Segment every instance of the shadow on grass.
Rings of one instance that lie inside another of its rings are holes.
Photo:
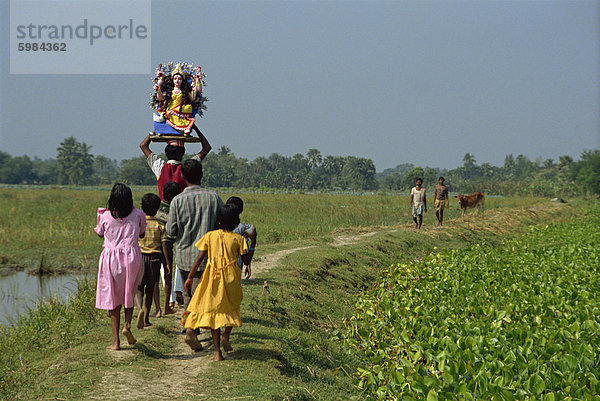
[[[261,340],[267,340],[275,341],[279,339],[276,337],[265,334],[245,333],[237,333],[233,332],[232,335],[235,339],[235,343],[246,344],[257,343],[262,344],[265,342]]]
[[[168,354],[164,354],[160,352],[148,347],[141,343],[136,343],[132,348],[137,350],[146,356],[154,359],[158,359],[185,360],[189,360],[203,357],[213,352],[212,349],[212,340],[209,345],[205,343],[209,342],[207,338],[198,338],[203,344],[203,349],[200,351],[194,352],[187,347],[183,353]]]
[[[183,325],[181,330],[174,329],[170,327],[166,327],[158,326],[156,329],[159,333],[164,335],[173,337],[174,336],[181,334],[183,329]]]
[[[266,327],[278,327],[277,325],[272,322],[263,319],[259,319],[250,317],[246,318],[246,317],[242,319],[244,324],[255,324],[259,326]]]
[[[204,346],[203,350],[197,352],[193,352],[190,350],[185,352],[187,352],[187,353],[172,355],[168,355],[167,358],[169,359],[182,361],[186,360],[190,360],[200,358],[202,358],[208,355],[213,353],[212,345],[209,347]]]
[[[343,363],[335,360],[337,355],[332,358],[327,355],[333,350],[316,348],[310,346],[306,339],[293,341],[273,335],[258,333],[233,333],[235,352],[231,359],[248,360],[266,362],[275,360],[279,362],[273,366],[283,375],[290,377],[295,377],[305,382],[311,381],[316,382],[322,381],[324,372],[331,372]],[[271,344],[265,344],[266,340]],[[314,371],[316,367],[318,374]]]
[[[252,347],[248,347],[246,348],[240,348],[235,351],[235,359],[246,360],[252,360],[263,361],[276,360],[283,365],[285,363],[285,359],[284,359],[279,351],[269,349]]]
[[[155,359],[166,359],[170,357],[170,356],[164,354],[146,346],[145,344],[138,342],[134,345],[133,344],[133,349],[134,349],[140,352],[145,356]]]

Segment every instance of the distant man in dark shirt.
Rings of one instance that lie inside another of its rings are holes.
[[[438,226],[441,226],[443,223],[443,217],[444,209],[449,206],[449,202],[448,189],[444,184],[444,177],[439,177],[439,184],[435,186],[434,191],[434,207],[436,212],[436,216],[438,220]]]

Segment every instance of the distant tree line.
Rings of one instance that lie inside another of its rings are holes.
[[[316,190],[395,191],[408,191],[414,184],[417,177],[423,178],[425,186],[431,188],[436,184],[439,176],[444,176],[451,191],[467,193],[477,191],[492,194],[515,195],[554,196],[577,195],[591,193],[600,195],[600,150],[585,150],[578,161],[569,156],[560,156],[558,162],[551,159],[532,161],[523,155],[505,157],[504,166],[498,167],[487,163],[477,164],[474,156],[468,153],[463,158],[463,165],[452,170],[417,166],[407,163],[377,173],[372,159],[349,156],[322,156],[319,150],[311,149],[304,155],[299,153],[289,157],[274,153],[267,157],[258,157],[252,161],[236,157],[229,148],[224,146],[205,157],[203,184],[210,187]],[[21,184],[109,185],[117,181],[135,185],[151,185],[157,183],[143,155],[118,162],[103,155],[93,156],[89,146],[70,137],[64,140],[57,149],[56,158],[44,159],[22,156],[14,157],[0,150],[0,183]]]
[[[501,195],[564,196],[588,194],[600,194],[600,150],[585,150],[578,161],[567,155],[559,157],[558,163],[551,159],[537,159],[533,161],[523,155],[514,156],[510,154],[505,157],[504,163],[502,167],[493,166],[489,163],[477,164],[474,156],[468,153],[463,158],[463,165],[452,170],[416,166],[409,164],[401,164],[392,169],[387,169],[377,175],[381,187],[390,190],[407,190],[412,187],[416,178],[420,177],[424,179],[424,186],[433,187],[437,182],[438,176],[444,176],[451,192],[469,193],[477,191],[485,193]]]

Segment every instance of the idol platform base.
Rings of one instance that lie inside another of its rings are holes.
[[[178,135],[158,134],[151,134],[149,139],[153,142],[167,142],[173,140],[180,140],[184,142],[188,142],[192,143],[201,141],[201,139],[197,137],[195,137],[184,135]]]

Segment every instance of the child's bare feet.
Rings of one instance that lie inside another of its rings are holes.
[[[154,317],[159,318],[163,317],[162,316],[162,312],[161,309],[158,309],[155,314]]]
[[[165,309],[164,315],[175,314],[175,310],[174,309],[170,307],[170,308]]]
[[[113,350],[117,351],[121,349],[119,343],[115,344],[114,343],[109,346],[107,346],[108,351],[109,350]]]
[[[197,337],[195,331],[191,329],[186,329],[185,343],[189,345],[191,349],[195,352],[198,352],[203,350],[203,348],[199,341],[198,342]]]
[[[143,310],[140,310],[137,317],[137,322],[136,327],[139,329],[143,329],[144,325],[144,314]]]
[[[221,342],[223,349],[226,352],[232,352],[233,350],[233,349],[229,341],[229,339],[224,336],[223,335]]]
[[[129,328],[123,328],[122,332],[125,337],[126,337],[129,344],[132,345],[136,343],[137,341],[131,332]]]
[[[216,361],[222,361],[224,359],[220,349],[215,351],[213,360]]]
[[[148,327],[153,325],[148,321],[145,321],[147,322],[144,322],[144,327]]]

